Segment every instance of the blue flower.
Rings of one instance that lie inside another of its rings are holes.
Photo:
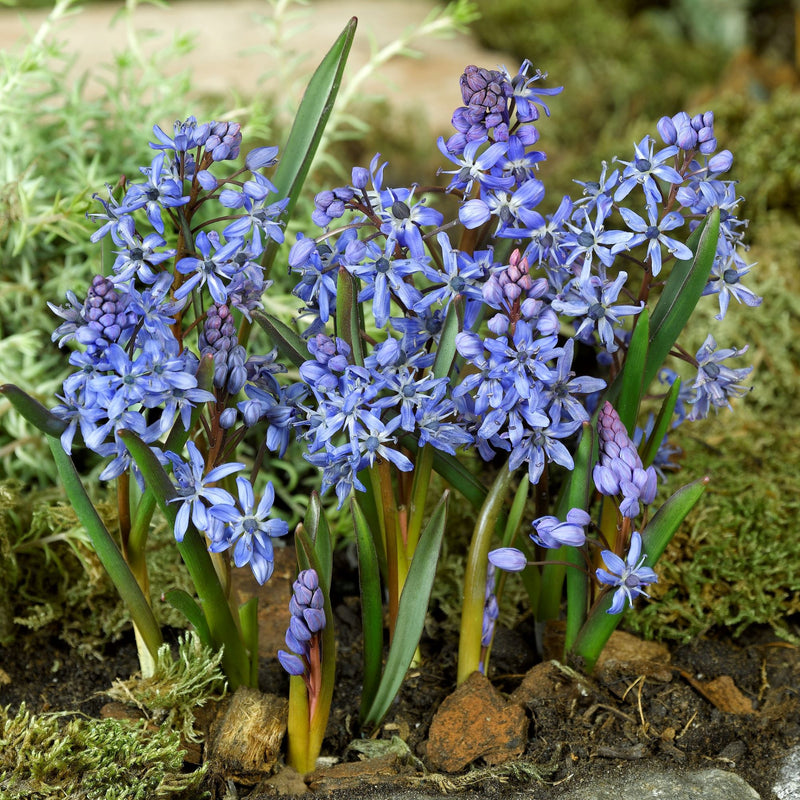
[[[489,562],[496,567],[505,571],[514,572],[522,571],[527,565],[527,557],[519,549],[510,547],[498,548],[489,552],[488,557]]]
[[[222,304],[227,301],[227,291],[226,284],[239,269],[234,258],[243,245],[242,240],[234,240],[221,245],[204,231],[199,231],[195,241],[195,248],[201,256],[187,256],[178,261],[174,269],[181,274],[191,276],[181,284],[174,294],[176,300],[181,300],[196,288],[207,284],[211,295],[215,302]]]
[[[454,175],[446,191],[460,190],[467,196],[472,190],[473,184],[477,181],[481,188],[510,189],[515,183],[513,176],[500,176],[494,175],[489,171],[501,160],[508,148],[508,144],[503,142],[496,142],[487,147],[479,156],[478,151],[487,143],[489,139],[480,139],[468,143],[461,154],[455,154],[449,151],[443,137],[439,137],[437,145],[442,154],[458,166],[458,170],[438,170],[437,174],[441,173]]]
[[[288,531],[288,524],[285,520],[271,518],[270,514],[274,503],[275,496],[273,484],[269,481],[257,506],[252,485],[246,478],[239,476],[236,480],[239,504],[237,508],[232,504],[214,504],[208,513],[225,524],[224,534],[216,535],[209,548],[213,552],[219,552],[233,547],[233,558],[235,566],[240,568],[249,563],[257,582],[263,585],[270,577],[274,568],[274,556],[271,538],[286,535]]]
[[[209,485],[245,468],[243,463],[235,462],[222,464],[212,469],[204,477],[205,461],[195,443],[188,440],[186,447],[189,457],[188,464],[178,454],[169,451],[164,454],[172,464],[177,486],[178,496],[169,501],[181,503],[174,525],[175,540],[182,541],[188,527],[190,517],[196,529],[203,532],[209,531],[213,523],[208,514],[208,505],[233,505],[233,498],[226,490]]]
[[[564,295],[553,300],[551,306],[557,312],[578,318],[583,317],[575,334],[576,338],[584,337],[596,329],[607,351],[613,354],[618,348],[615,339],[614,328],[619,325],[619,318],[640,313],[644,305],[614,305],[627,278],[627,272],[621,271],[612,283],[596,279],[581,282]]]
[[[622,173],[620,184],[614,193],[614,201],[619,202],[627,196],[637,184],[642,186],[648,203],[656,205],[662,203],[661,191],[655,179],[659,178],[672,184],[679,185],[683,183],[684,178],[675,168],[665,163],[668,159],[677,154],[679,148],[675,145],[671,145],[654,154],[654,140],[648,135],[643,138],[639,144],[635,145],[635,155],[633,161],[618,161],[626,166]]]
[[[647,241],[647,257],[654,277],[660,273],[662,262],[661,246],[665,247],[676,259],[691,259],[694,255],[689,247],[675,239],[666,235],[667,231],[683,226],[684,218],[678,211],[668,212],[657,224],[657,208],[651,204],[647,205],[648,221],[629,209],[621,207],[619,211],[631,233],[612,247],[612,255],[630,249]]]
[[[178,207],[189,203],[190,197],[182,195],[181,185],[172,176],[172,172],[164,167],[165,157],[164,151],[160,151],[152,161],[149,168],[139,168],[148,179],[143,183],[131,185],[123,201],[124,209],[127,213],[144,207],[148,219],[159,234],[164,234],[164,225],[161,214],[162,208]]]
[[[741,349],[727,348],[717,351],[717,342],[710,333],[696,355],[698,373],[692,386],[696,394],[693,407],[688,418],[694,420],[706,417],[712,405],[716,410],[723,406],[730,408],[730,398],[742,396],[751,390],[751,387],[742,387],[741,383],[754,367],[734,369],[725,366],[722,362],[730,358],[738,357],[747,351],[747,346]]]
[[[381,207],[376,211],[383,221],[380,231],[388,237],[386,252],[393,252],[395,242],[408,250],[413,259],[424,259],[425,253],[420,227],[427,226],[437,227],[442,224],[443,216],[438,210],[426,206],[424,201],[412,203],[415,187],[411,189],[402,188],[386,190],[380,194]]]
[[[633,601],[639,594],[649,597],[643,587],[658,581],[658,577],[652,569],[642,566],[647,556],[641,556],[642,541],[639,532],[632,532],[630,547],[625,560],[609,550],[604,550],[601,555],[608,569],[598,568],[596,574],[599,581],[604,584],[617,587],[611,605],[606,613],[617,614],[623,612],[627,600],[629,608],[633,606]]]
[[[587,376],[581,377],[574,377],[574,373],[571,368],[574,350],[574,339],[568,339],[563,347],[561,355],[558,357],[556,367],[549,375],[540,378],[540,384],[544,399],[549,401],[548,412],[552,419],[559,420],[564,416],[571,420],[578,421],[589,421],[589,415],[584,405],[575,398],[574,394],[589,394],[603,389],[606,384],[604,380]]]

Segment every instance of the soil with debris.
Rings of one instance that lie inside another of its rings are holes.
[[[800,651],[762,630],[753,630],[735,643],[723,634],[700,638],[687,645],[669,648],[623,635],[620,653],[614,645],[591,679],[546,663],[540,664],[541,680],[528,671],[534,666],[533,631],[524,621],[518,631],[499,630],[493,651],[492,684],[508,696],[530,675],[523,705],[530,718],[527,746],[521,759],[487,769],[479,762],[458,774],[425,779],[426,745],[432,718],[442,702],[454,689],[457,642],[439,630],[422,641],[422,665],[412,670],[377,736],[386,739],[401,737],[411,749],[410,757],[395,762],[396,778],[383,769],[377,777],[364,779],[357,786],[334,791],[330,780],[311,780],[316,795],[343,799],[398,794],[411,788],[433,794],[464,789],[470,797],[508,797],[524,786],[546,800],[600,776],[614,775],[622,764],[631,762],[671,770],[716,767],[736,772],[763,796],[769,798],[774,770],[788,749],[800,741]],[[22,636],[14,646],[0,650],[0,704],[16,709],[23,700],[33,712],[73,709],[96,717],[107,700],[103,693],[116,677],[126,677],[138,669],[132,635],[108,647],[103,660],[80,657],[57,639],[54,631],[45,629]],[[360,734],[357,729],[361,666],[358,599],[342,597],[336,606],[338,649],[336,694],[322,754],[356,761],[358,756],[347,745]],[[285,695],[289,683],[274,659],[263,659],[260,680],[262,690]],[[238,797],[254,799],[272,796],[278,789],[267,781],[256,787],[238,787]],[[213,784],[221,797],[227,786],[223,776],[216,775]],[[558,631],[545,640],[545,648],[557,646]]]

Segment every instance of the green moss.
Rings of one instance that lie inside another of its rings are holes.
[[[212,699],[220,699],[226,693],[227,683],[221,670],[222,650],[215,651],[203,645],[195,633],[191,632],[180,637],[177,658],[173,658],[169,645],[165,644],[158,651],[153,675],[145,679],[136,677],[126,680],[117,680],[107,694],[114,699],[134,705],[163,727],[179,730],[187,740],[199,741],[201,737],[194,731],[194,711]]]
[[[53,800],[67,797],[84,798],[88,800],[153,800],[203,797],[199,792],[205,769],[187,774],[182,774],[183,758],[179,733],[165,728],[151,729],[147,721],[99,720],[76,717],[70,719],[67,713],[32,715],[23,705],[15,717],[10,717],[7,709],[0,711],[0,791],[7,800]]]

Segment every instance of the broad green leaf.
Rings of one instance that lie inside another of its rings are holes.
[[[310,496],[307,510],[304,521],[304,527],[312,539],[322,573],[325,578],[325,583],[330,586],[332,578],[332,542],[330,526],[321,503],[319,492],[313,491]]]
[[[317,150],[337,96],[345,66],[356,31],[357,19],[352,17],[311,78],[299,107],[278,167],[272,179],[277,191],[270,201],[288,198],[289,202],[281,215],[283,221],[290,219]],[[268,273],[279,245],[271,239],[262,260],[263,269]]]
[[[209,647],[213,647],[213,642],[208,624],[201,606],[197,602],[189,593],[181,589],[169,589],[164,596],[167,602],[182,614],[194,628],[203,644]]]
[[[621,382],[620,393],[617,399],[615,407],[629,435],[632,436],[638,416],[642,396],[647,387],[643,384],[644,370],[648,351],[649,329],[649,316],[648,309],[644,308],[637,318],[621,374]]]
[[[463,320],[463,312],[464,304],[462,299],[458,298],[455,302],[451,303],[442,328],[433,368],[433,375],[437,378],[446,377],[449,373],[457,353],[455,339],[461,328]]]
[[[19,413],[39,430],[49,436],[59,437],[67,427],[66,423],[57,417],[47,408],[14,384],[5,384],[0,387],[0,395],[4,395]]]
[[[362,721],[372,705],[380,683],[382,663],[383,643],[383,615],[379,566],[372,533],[358,502],[353,498],[351,504],[358,558],[363,640],[363,684],[360,714]]]
[[[283,322],[272,315],[257,310],[251,313],[253,317],[267,334],[281,355],[296,367],[300,367],[305,361],[309,360],[309,355],[306,343],[299,334]]]
[[[48,434],[47,440],[54,458],[62,485],[72,506],[91,541],[93,549],[118,591],[141,635],[151,655],[155,658],[159,648],[163,642],[160,629],[156,621],[149,603],[119,548],[102,521],[87,494],[70,456],[64,451],[58,438]]]
[[[250,678],[249,660],[226,596],[208,552],[203,538],[190,523],[182,541],[176,544],[193,581],[194,587],[200,599],[215,647],[224,647],[222,662],[227,677],[233,688],[249,684]],[[172,482],[150,447],[133,432],[123,430],[118,433],[140,470],[148,487],[152,489],[159,505],[169,524],[174,527],[179,505],[170,501],[178,496]]]
[[[345,341],[351,348],[353,363],[358,366],[363,366],[363,347],[359,314],[359,305],[357,299],[358,290],[356,277],[350,274],[344,267],[340,267],[338,272],[336,306],[336,330],[337,336]]]
[[[642,532],[642,550],[646,557],[645,566],[654,567],[682,522],[703,494],[709,479],[703,478],[681,488],[665,502]],[[613,599],[614,590],[612,586],[600,599],[578,635],[571,652],[573,658],[581,668],[588,672],[592,671],[605,644],[624,616],[624,612],[619,614],[607,614]]]
[[[720,216],[719,209],[715,208],[689,237],[687,244],[695,254],[692,260],[675,261],[651,318],[650,343],[643,379],[644,386],[649,386],[685,327],[708,281],[715,256],[719,236]]]
[[[670,426],[680,390],[681,380],[678,376],[672,384],[669,391],[663,401],[649,438],[641,444],[643,448],[640,454],[644,468],[650,466],[653,462]]]
[[[396,695],[411,663],[423,629],[445,527],[447,503],[449,492],[445,493],[435,509],[419,540],[400,598],[396,628],[381,681],[373,702],[364,719],[364,726],[377,726],[384,717]]]
[[[250,686],[258,686],[259,654],[258,597],[254,596],[240,605],[238,611],[239,619],[242,631],[242,637],[245,645],[250,655]]]

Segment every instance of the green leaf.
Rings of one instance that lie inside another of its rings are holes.
[[[331,585],[332,575],[332,540],[330,526],[321,503],[319,492],[313,491],[310,496],[307,510],[304,521],[304,527],[313,541],[320,568],[327,585]]]
[[[644,385],[643,378],[648,349],[649,331],[649,313],[647,308],[643,308],[636,320],[634,329],[621,373],[621,384],[620,393],[615,406],[620,418],[630,436],[632,436],[638,416],[642,396],[647,387]]]
[[[14,384],[5,384],[0,387],[0,395],[4,395],[19,413],[39,430],[49,436],[59,437],[68,426],[64,421],[57,417],[47,408]]]
[[[286,324],[272,315],[257,310],[252,312],[253,317],[267,334],[281,355],[296,367],[300,367],[305,361],[309,360],[309,355],[306,343],[299,334]]]
[[[47,440],[54,458],[62,485],[72,506],[91,541],[93,549],[118,591],[141,635],[154,660],[163,642],[160,629],[148,601],[119,548],[102,521],[87,494],[70,456],[64,451],[58,438],[48,435]]]
[[[433,468],[439,474],[454,488],[458,490],[470,503],[476,509],[480,509],[488,493],[486,488],[481,483],[458,458],[438,450],[435,450],[433,460]],[[400,438],[402,445],[410,450],[415,450],[418,446],[416,439],[409,435]]]
[[[343,267],[338,270],[336,305],[336,330],[337,336],[343,339],[351,348],[353,363],[358,366],[363,366],[363,351],[359,313],[357,279]]]
[[[376,696],[381,676],[383,645],[383,612],[382,608],[380,574],[373,536],[361,507],[356,500],[352,499],[351,504],[358,558],[363,642],[363,684],[360,716],[363,721]]]
[[[254,596],[240,605],[238,611],[239,619],[242,631],[242,637],[246,647],[250,654],[250,686],[258,686],[259,654],[258,597]]]
[[[650,345],[642,382],[646,388],[651,383],[686,325],[708,281],[716,252],[719,235],[720,218],[719,209],[715,208],[689,237],[687,244],[695,254],[692,260],[677,261],[673,266],[651,318]]]
[[[250,669],[248,656],[226,596],[208,552],[204,539],[190,523],[182,541],[176,544],[193,582],[194,587],[201,601],[215,647],[224,647],[222,662],[226,675],[233,688],[250,683]],[[170,526],[174,526],[180,504],[169,502],[178,496],[172,482],[150,447],[131,431],[121,430],[118,434],[141,471],[147,486],[153,490],[157,501]]]
[[[463,321],[464,302],[460,297],[451,303],[449,308],[441,331],[440,338],[433,367],[433,377],[438,378],[446,377],[449,373],[457,353],[455,339],[461,328]]]
[[[288,203],[281,216],[284,221],[290,219],[317,150],[339,90],[345,66],[356,31],[357,19],[352,17],[311,78],[297,112],[277,169],[272,180],[278,192],[269,200],[288,198]],[[262,260],[263,269],[268,273],[279,245],[271,239]]]
[[[669,498],[654,516],[642,532],[642,551],[646,556],[645,564],[650,567],[654,567],[682,522],[703,494],[709,479],[706,477],[684,486]],[[578,635],[571,652],[573,658],[581,668],[588,672],[592,671],[601,652],[613,632],[622,620],[624,613],[616,614],[607,613],[613,600],[614,589],[607,591],[595,605],[591,614]]]
[[[649,438],[643,443],[640,455],[645,469],[653,463],[661,444],[669,429],[681,386],[681,380],[678,376],[672,384],[669,391],[663,401]]]
[[[363,720],[366,726],[377,726],[384,717],[396,695],[414,656],[423,629],[445,527],[447,503],[449,492],[445,492],[435,509],[419,540],[400,598],[396,627],[381,681],[373,702]]]
[[[197,602],[189,593],[182,589],[170,589],[164,595],[167,602],[182,614],[194,628],[203,644],[213,649],[213,642],[208,624],[201,606]]]

